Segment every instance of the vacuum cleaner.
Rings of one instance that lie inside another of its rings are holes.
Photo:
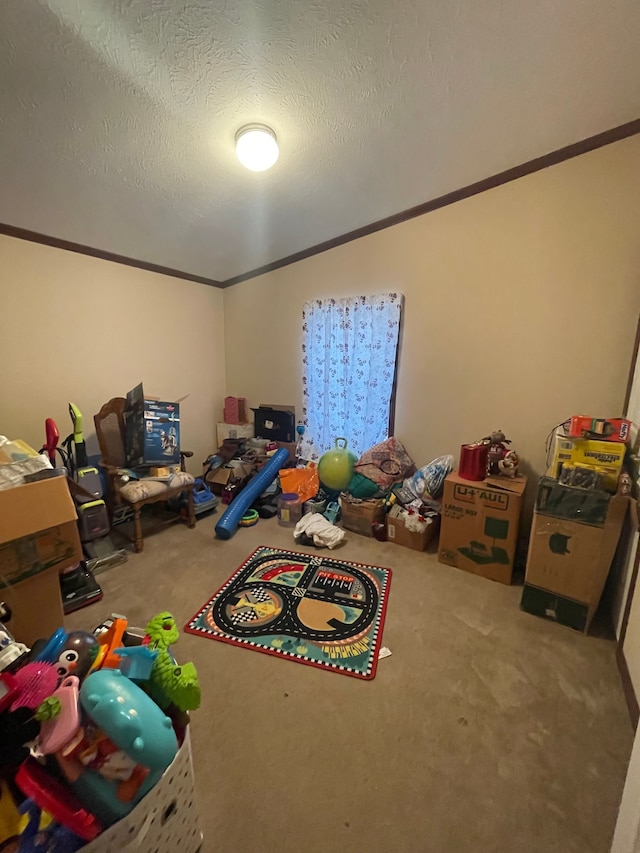
[[[110,537],[110,527],[102,483],[97,468],[89,465],[83,433],[83,415],[75,404],[69,403],[69,410],[74,430],[59,447],[59,432],[55,421],[49,417],[45,422],[46,443],[41,452],[46,452],[55,469],[56,455],[60,456],[68,478],[69,488],[77,510],[79,532],[85,558],[76,566],[61,572],[60,581],[64,612],[69,613],[101,599],[104,593],[94,577],[94,572],[126,561],[127,555],[125,549],[116,549]]]

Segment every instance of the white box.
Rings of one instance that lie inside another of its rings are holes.
[[[218,447],[223,443],[224,439],[230,438],[234,439],[241,438],[254,438],[254,423],[238,424],[217,423],[217,441]]]
[[[195,787],[189,733],[188,728],[186,737],[174,760],[158,782],[132,811],[129,815],[110,827],[89,844],[82,847],[79,853],[127,853],[131,851],[153,851],[157,853],[196,853],[201,848],[203,837],[199,828],[195,792]]]

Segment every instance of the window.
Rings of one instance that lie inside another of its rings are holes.
[[[403,296],[397,292],[381,295],[307,301],[303,307],[303,412],[306,428],[303,440],[303,458],[317,459],[334,444],[336,436],[347,438],[349,448],[358,455],[388,437],[396,369],[396,361]]]

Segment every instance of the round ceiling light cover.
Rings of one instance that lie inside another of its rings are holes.
[[[279,158],[279,149],[275,133],[269,128],[263,125],[253,124],[242,127],[237,133],[235,138],[236,146],[236,154],[241,164],[251,171],[260,172],[271,168]]]

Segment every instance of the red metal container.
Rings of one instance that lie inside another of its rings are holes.
[[[478,481],[485,479],[487,471],[487,460],[489,448],[489,444],[485,443],[470,444],[462,445],[460,452],[459,476],[467,480]]]

